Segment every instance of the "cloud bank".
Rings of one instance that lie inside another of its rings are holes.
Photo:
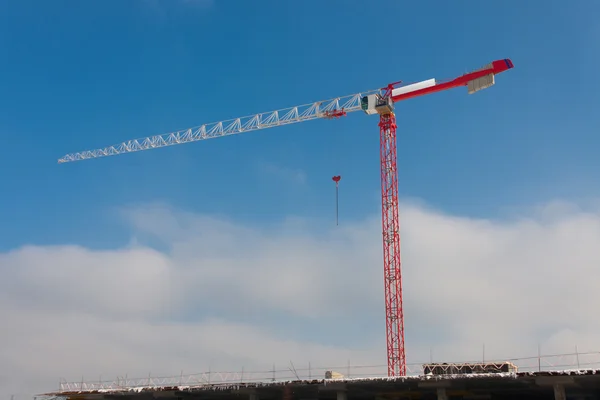
[[[0,399],[56,389],[60,378],[72,381],[134,377],[173,375],[206,371],[288,369],[291,360],[298,370],[311,366],[312,376],[321,375],[324,367],[371,365],[371,369],[352,368],[350,375],[386,373],[381,245],[379,216],[331,227],[316,221],[294,218],[270,227],[245,226],[228,220],[173,209],[161,204],[128,209],[123,214],[132,229],[132,244],[113,250],[93,250],[74,245],[54,246],[24,246],[0,255],[0,355]],[[414,204],[405,204],[401,215],[406,333],[408,362],[481,360],[484,344],[486,359],[535,356],[539,343],[544,354],[600,350],[600,322],[594,316],[600,295],[600,211],[553,204],[534,210],[530,215],[508,221],[478,220],[449,215]]]

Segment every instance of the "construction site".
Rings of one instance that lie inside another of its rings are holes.
[[[327,371],[322,378],[301,379],[297,376],[291,379],[252,379],[252,374],[244,380],[243,375],[201,374],[164,378],[123,379],[110,382],[63,382],[60,390],[42,395],[43,398],[55,399],[60,398],[76,400],[110,399],[119,398],[134,400],[165,398],[207,400],[232,400],[236,399],[259,400],[290,400],[294,399],[313,400],[350,400],[435,399],[439,400],[458,399],[552,399],[560,400],[573,399],[597,399],[600,394],[600,370],[591,369],[554,370],[520,372],[515,364],[508,362],[489,363],[423,364],[423,373],[409,376],[349,378],[334,371]],[[218,381],[211,384],[211,379]]]
[[[267,373],[258,376],[246,373],[184,375],[165,378],[118,379],[110,382],[61,382],[58,390],[50,391],[42,396],[66,398],[70,400],[162,398],[220,400],[238,399],[259,400],[317,400],[476,399],[600,399],[600,370],[586,368],[599,362],[579,362],[584,355],[577,354],[577,363],[569,361],[569,371],[545,362],[541,356],[534,360],[534,365],[523,367],[510,360],[483,362],[457,363],[452,360],[441,363],[427,363],[410,367],[406,359],[402,294],[396,137],[397,122],[395,112],[397,103],[417,97],[455,88],[466,87],[468,93],[472,94],[495,85],[497,75],[515,67],[510,59],[499,59],[471,72],[444,82],[431,79],[410,84],[391,83],[382,88],[289,108],[204,125],[168,134],[133,140],[99,149],[68,154],[58,160],[60,164],[123,154],[198,141],[262,129],[278,127],[318,119],[342,118],[355,111],[379,117],[381,181],[381,198],[383,265],[383,293],[386,315],[385,327],[387,347],[387,374],[380,371],[354,373],[331,370],[283,376]],[[343,177],[334,175],[336,190]]]
[[[0,225],[0,400],[600,400],[600,321],[594,318],[600,283],[600,146],[597,80],[600,2],[428,2],[160,0],[7,0],[0,3],[3,100],[0,127],[4,140]]]

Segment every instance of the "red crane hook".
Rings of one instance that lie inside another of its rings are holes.
[[[341,176],[333,176],[332,179],[336,184],[336,225],[338,225],[338,208],[339,210],[338,203],[339,205],[338,196],[338,189],[339,181],[341,180]]]

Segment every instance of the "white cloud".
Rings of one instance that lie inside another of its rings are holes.
[[[291,359],[296,367],[337,365],[385,363],[380,224],[378,215],[353,225],[345,224],[330,230],[316,221],[295,219],[267,229],[240,225],[231,221],[174,210],[166,206],[154,205],[125,211],[138,244],[105,252],[73,246],[42,247],[29,245],[0,255],[0,342],[7,345],[0,347],[0,399],[10,394],[36,393],[56,387],[60,376],[71,380],[108,378],[172,374],[231,369],[266,370],[274,363],[285,370]],[[460,360],[480,358],[484,342],[488,359],[534,355],[540,342],[544,353],[596,350],[600,350],[600,323],[595,317],[596,305],[600,303],[600,212],[552,204],[530,213],[529,217],[510,221],[474,220],[450,215],[406,203],[402,209],[402,243],[408,354],[409,362],[428,361],[431,347],[436,360]],[[157,250],[142,246],[151,242]]]

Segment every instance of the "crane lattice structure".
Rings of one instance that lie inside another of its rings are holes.
[[[388,376],[406,376],[406,355],[405,351],[400,248],[397,160],[396,151],[396,118],[394,113],[395,103],[415,97],[463,86],[467,86],[469,95],[495,84],[495,75],[515,67],[510,59],[500,59],[493,62],[475,71],[463,75],[453,80],[438,83],[433,79],[397,87],[401,82],[392,83],[384,88],[264,113],[206,124],[172,133],[131,140],[103,148],[68,154],[57,161],[63,163],[117,155],[203,140],[318,119],[329,119],[343,117],[349,113],[362,110],[368,115],[379,114],[382,205],[382,222],[387,351],[388,369]]]

